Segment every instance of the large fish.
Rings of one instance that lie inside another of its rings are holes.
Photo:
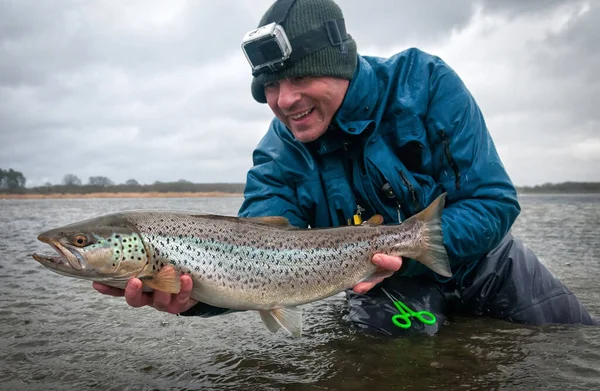
[[[380,225],[382,216],[376,216],[363,225],[316,229],[300,229],[292,227],[283,217],[244,218],[165,211],[131,211],[106,215],[48,231],[39,235],[38,239],[51,245],[58,253],[53,255],[33,254],[34,258],[46,267],[59,274],[96,281],[122,289],[130,278],[137,277],[143,281],[145,289],[176,293],[180,290],[179,273],[189,274],[193,280],[192,298],[215,306],[241,310],[258,310],[266,326],[273,332],[282,327],[294,336],[301,336],[302,312],[297,306],[334,295],[361,282],[375,279],[389,272],[377,268],[371,261],[375,253],[398,255],[416,260],[442,276],[451,277],[451,271],[442,238],[441,217],[445,198],[444,193],[424,210],[398,225]]]

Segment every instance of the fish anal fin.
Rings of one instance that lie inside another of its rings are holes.
[[[171,293],[179,293],[180,289],[180,277],[178,272],[174,268],[170,266],[166,266],[156,273],[152,275],[143,276],[139,276],[143,283],[152,289],[164,292]]]
[[[269,330],[273,333],[277,332],[279,330],[281,326],[280,325],[271,314],[270,311],[268,311],[262,310],[264,311],[259,311],[260,316],[263,322]]]
[[[302,310],[295,307],[288,307],[284,308],[273,309],[269,311],[269,312],[273,319],[284,329],[294,337],[301,337],[302,333]]]

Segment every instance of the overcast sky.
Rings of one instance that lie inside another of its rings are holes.
[[[64,175],[71,172],[86,182],[89,176],[106,176],[119,184],[132,177],[143,183],[184,179],[196,182],[243,182],[251,161],[251,152],[265,132],[272,117],[268,106],[255,103],[250,94],[251,74],[239,45],[245,32],[255,27],[272,0],[167,1],[157,0],[0,0],[0,168],[21,170],[30,185],[60,182]],[[403,0],[339,0],[349,31],[358,43],[359,54],[385,56],[416,46],[445,60],[462,78],[480,106],[507,170],[518,186],[571,180],[600,182],[600,1],[552,0],[413,1]]]

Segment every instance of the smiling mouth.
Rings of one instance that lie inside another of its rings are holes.
[[[295,120],[295,121],[300,120],[309,115],[314,111],[314,108],[311,108],[309,109],[297,114],[288,116],[290,119]]]

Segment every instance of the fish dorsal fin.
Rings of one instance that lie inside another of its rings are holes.
[[[179,293],[180,289],[180,277],[178,272],[171,266],[168,266],[163,268],[158,272],[152,275],[140,276],[139,277],[142,282],[149,287],[155,290],[170,293]]]
[[[287,218],[279,216],[266,216],[262,217],[254,217],[244,218],[247,220],[258,223],[289,228],[293,227],[289,222]]]
[[[378,214],[375,214],[364,223],[365,225],[376,226],[383,224],[384,220],[383,216]]]
[[[269,311],[270,316],[274,319],[276,323],[288,332],[294,337],[301,337],[302,333],[302,310],[296,307],[289,307],[283,308],[273,309]],[[272,332],[275,327],[271,322],[267,321],[265,323]],[[263,322],[265,316],[261,315],[263,318]]]
[[[243,217],[230,216],[222,215],[206,214],[204,215],[191,215],[191,217],[204,219],[217,220],[227,221],[235,223],[240,223],[261,224],[274,226],[284,228],[296,228],[290,224],[288,219],[284,217],[278,216]]]

